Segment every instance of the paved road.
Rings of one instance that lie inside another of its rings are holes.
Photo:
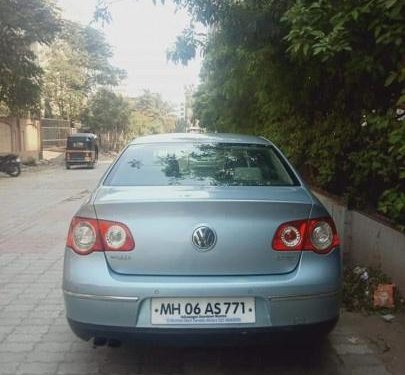
[[[370,345],[359,337],[354,338],[343,318],[330,338],[321,348],[313,348],[310,341],[305,347],[215,348],[201,349],[152,347],[148,348],[125,346],[118,348],[103,347],[93,348],[91,343],[81,342],[70,331],[65,320],[61,286],[61,275],[65,237],[70,219],[83,199],[94,186],[109,163],[104,162],[95,170],[65,170],[60,166],[49,167],[38,171],[29,171],[14,179],[0,174],[0,374],[231,374],[351,374],[384,375],[388,374]]]

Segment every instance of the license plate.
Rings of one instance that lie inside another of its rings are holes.
[[[252,297],[234,297],[217,298],[206,297],[202,298],[151,298],[151,323],[155,325],[174,325],[181,324],[186,325],[209,324],[230,324],[255,323],[255,299]]]

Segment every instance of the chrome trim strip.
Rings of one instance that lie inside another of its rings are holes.
[[[77,298],[86,299],[102,300],[117,301],[133,301],[135,302],[139,300],[139,297],[118,296],[114,296],[98,295],[78,293],[65,290],[63,290],[63,293],[68,296]],[[322,298],[336,296],[340,294],[339,290],[334,292],[322,293],[306,295],[298,295],[276,296],[268,296],[267,298],[271,300],[299,299],[305,299]]]
[[[302,295],[297,295],[277,296],[268,296],[268,299],[273,300],[295,299],[306,299],[323,298],[327,297],[338,296],[340,292],[341,291],[333,291],[335,292],[320,293],[316,294]]]
[[[86,299],[100,300],[115,301],[135,301],[135,302],[139,300],[139,297],[116,296],[111,296],[87,294],[78,293],[65,290],[63,290],[63,293],[68,296],[77,298]]]

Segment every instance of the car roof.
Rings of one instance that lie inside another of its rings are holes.
[[[130,144],[162,143],[181,142],[202,142],[207,143],[211,142],[232,143],[262,144],[268,145],[272,143],[266,139],[262,137],[247,135],[236,134],[226,133],[205,133],[201,134],[195,133],[168,133],[166,134],[149,135],[136,138]]]

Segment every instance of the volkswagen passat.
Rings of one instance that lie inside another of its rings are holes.
[[[341,258],[338,239],[334,223],[323,206],[309,191],[281,152],[268,140],[258,137],[223,134],[172,134],[141,137],[129,144],[107,171],[89,200],[81,207],[71,222],[65,252],[63,287],[68,321],[73,331],[81,338],[126,339],[168,338],[174,342],[179,336],[195,339],[199,342],[219,336],[225,338],[251,337],[268,339],[293,332],[325,333],[332,329],[339,316],[339,293],[341,278]]]

